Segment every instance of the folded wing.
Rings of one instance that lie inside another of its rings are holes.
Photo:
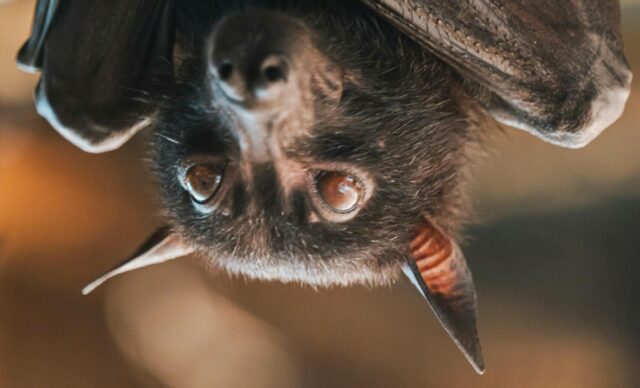
[[[173,13],[171,0],[38,0],[31,36],[18,54],[18,66],[28,71],[41,71],[42,75],[35,94],[37,111],[49,121],[56,130],[73,143],[88,152],[103,152],[119,147],[136,132],[149,123],[155,112],[153,100],[172,84],[173,76],[172,60],[173,44]]]
[[[420,0],[363,0],[416,40],[454,67],[465,79],[469,91],[496,120],[507,124],[525,130],[551,143],[572,148],[584,146],[598,135],[621,115],[630,90],[631,74],[624,56],[620,31],[620,7],[617,0],[547,0],[525,1],[499,0],[460,0],[442,1]]]

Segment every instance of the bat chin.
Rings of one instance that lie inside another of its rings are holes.
[[[230,259],[222,260],[218,258],[210,260],[213,268],[219,268],[232,275],[260,281],[291,283],[310,286],[314,288],[324,288],[353,286],[378,287],[390,286],[396,282],[401,275],[404,261],[396,260],[381,263],[377,260],[367,258],[355,260],[338,259],[334,260],[308,260],[292,258],[278,260],[271,258],[262,260],[254,258],[251,262]]]

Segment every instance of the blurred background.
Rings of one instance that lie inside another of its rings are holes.
[[[117,152],[100,155],[85,154],[63,140],[34,113],[31,96],[36,76],[20,73],[14,66],[14,54],[29,32],[34,0],[0,0],[0,388],[47,387],[390,387],[608,387],[640,387],[640,115],[640,75],[636,78],[624,117],[584,150],[567,150],[554,147],[513,129],[492,130],[484,160],[477,166],[472,192],[479,220],[469,228],[465,250],[476,279],[480,305],[479,325],[487,366],[487,374],[478,377],[440,327],[420,296],[404,281],[392,288],[371,290],[359,288],[314,291],[300,286],[250,282],[209,271],[194,257],[122,276],[86,298],[79,293],[86,283],[129,254],[161,222],[151,180],[144,167],[145,136],[139,136]],[[628,58],[635,73],[640,74],[640,2],[623,1],[624,34]]]

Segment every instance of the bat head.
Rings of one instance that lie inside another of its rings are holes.
[[[460,187],[469,150],[476,137],[467,113],[472,104],[465,100],[452,70],[401,33],[364,9],[352,10],[337,7],[337,13],[250,11],[223,16],[203,41],[182,52],[174,96],[161,110],[155,127],[152,160],[174,234],[161,234],[156,243],[150,244],[156,252],[144,251],[108,277],[137,262],[144,265],[196,251],[209,258],[214,265],[247,277],[323,286],[356,284],[381,285],[392,283],[403,269],[425,297],[459,347],[479,373],[484,368],[476,330],[475,289],[464,258],[452,237],[463,205]]]
[[[333,14],[311,12],[293,15],[270,11],[246,11],[221,18],[197,50],[185,54],[175,96],[161,112],[154,131],[153,166],[158,176],[171,225],[193,248],[230,272],[263,279],[300,282],[315,285],[386,284],[395,279],[406,259],[412,234],[425,215],[452,232],[461,205],[458,187],[468,145],[473,137],[463,108],[455,96],[456,82],[446,66],[394,29],[383,26],[368,12]],[[353,24],[360,25],[362,32],[353,34]]]

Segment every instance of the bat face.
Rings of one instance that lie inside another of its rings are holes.
[[[214,20],[201,42],[183,50],[176,95],[161,113],[154,131],[153,161],[170,219],[183,237],[220,267],[252,277],[321,285],[361,283],[387,284],[396,277],[407,256],[411,234],[425,216],[442,221],[442,227],[452,232],[458,220],[460,170],[473,137],[464,110],[455,96],[458,85],[449,68],[364,7],[353,13],[354,4],[336,2],[332,14],[313,8],[235,11]]]

